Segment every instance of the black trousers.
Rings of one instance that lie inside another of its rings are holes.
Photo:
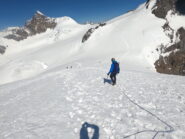
[[[113,84],[116,84],[116,73],[111,73],[110,76],[111,79]]]

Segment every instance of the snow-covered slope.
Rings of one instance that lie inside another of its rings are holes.
[[[53,30],[48,30],[44,33],[35,35],[24,40],[19,42],[11,40],[12,41],[7,41],[8,48],[5,54],[0,56],[1,58],[0,62],[1,66],[0,73],[2,73],[1,80],[0,78],[0,83],[4,83],[18,80],[33,76],[43,72],[48,68],[56,67],[60,62],[60,64],[65,63],[66,59],[68,59],[80,48],[81,42],[81,38],[86,31],[89,27],[89,25],[78,25],[75,21],[68,17],[57,18],[58,26]]]
[[[79,138],[81,126],[85,121],[99,126],[100,139],[119,139],[123,138],[152,139],[181,139],[185,138],[185,124],[181,121],[185,120],[185,110],[184,78],[176,76],[162,75],[155,72],[154,63],[159,56],[159,51],[161,44],[168,44],[172,40],[167,36],[162,27],[167,21],[157,17],[151,12],[155,2],[154,0],[149,3],[147,10],[145,3],[135,10],[107,22],[105,26],[91,25],[80,25],[69,17],[64,17],[55,19],[57,26],[53,29],[49,29],[45,32],[31,36],[21,41],[8,40],[0,36],[2,45],[8,45],[6,52],[0,56],[0,127],[0,138],[4,139],[23,139],[27,138],[36,139],[44,139],[48,138],[55,139],[74,139]],[[106,77],[110,64],[110,58],[115,57],[120,63],[121,71],[118,77],[117,85],[113,87],[109,84],[110,80]],[[95,29],[87,40],[82,44],[83,35],[91,28]],[[94,130],[88,127],[89,136],[93,134]],[[8,32],[1,33],[1,36],[5,36]]]
[[[184,91],[185,87],[184,83],[185,79],[182,77],[162,75],[143,69],[137,67],[133,67],[127,63],[121,64],[121,72],[118,77],[117,85],[113,87],[113,86],[109,84],[109,80],[103,78],[108,70],[110,64],[109,60],[95,60],[85,59],[82,61],[78,61],[67,64],[49,72],[43,74],[31,79],[0,86],[0,138],[5,139],[23,139],[27,138],[34,139],[43,139],[47,138],[56,139],[75,139],[80,138],[80,130],[84,122],[86,122],[97,125],[99,127],[100,139],[121,139],[130,135],[129,139],[181,139],[185,138],[185,125],[183,121],[185,120],[185,96]],[[93,129],[89,128],[88,131],[91,136],[93,132]],[[132,102],[133,101],[142,107],[142,109]]]
[[[156,47],[161,45],[161,43],[167,43],[171,40],[163,33],[163,29],[161,27],[165,22],[165,21],[156,17],[152,14],[150,9],[146,9],[143,3],[138,9],[120,17],[109,21],[106,25],[95,30],[88,40],[84,43],[81,42],[84,34],[89,28],[97,26],[95,25],[81,25],[77,23],[72,19],[68,17],[65,17],[56,19],[57,25],[56,29],[49,29],[44,33],[39,34],[30,37],[22,41],[18,42],[8,40],[7,44],[9,48],[7,50],[5,54],[1,56],[1,61],[0,59],[1,66],[0,73],[2,73],[2,76],[0,80],[0,84],[18,80],[34,76],[59,65],[75,60],[83,58],[91,58],[114,57],[130,62],[137,63],[139,62],[148,67],[149,66],[153,67],[155,62],[159,55],[157,51],[156,52]],[[149,22],[142,22],[144,21],[151,21]]]

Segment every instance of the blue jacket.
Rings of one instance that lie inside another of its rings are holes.
[[[110,66],[110,71],[107,73],[109,74],[114,72],[115,64],[116,63],[118,62],[116,61],[112,61],[111,68]]]

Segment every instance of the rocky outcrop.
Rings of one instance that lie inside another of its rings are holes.
[[[174,31],[175,33],[174,29],[171,28],[168,21],[162,26],[162,27],[167,37],[168,36],[170,39],[172,44],[173,43],[174,35]]]
[[[162,54],[159,59],[155,63],[155,65],[157,72],[170,74],[181,75],[185,75],[185,29],[183,28],[181,28],[177,31],[176,36],[178,39],[179,37],[179,41],[176,43],[166,48],[163,48],[161,54]],[[164,54],[168,54],[167,56],[163,56]]]
[[[88,40],[93,32],[94,32],[95,28],[90,28],[85,34],[82,39],[82,43],[83,43]]]
[[[181,75],[185,75],[185,52],[181,51],[176,51],[178,52],[174,52],[170,53],[170,55],[166,57],[161,56],[158,61],[157,60],[155,64],[157,72],[162,73],[168,74]]]
[[[54,28],[56,27],[56,23],[54,19],[47,17],[41,13],[40,12],[36,12],[36,13],[30,21],[27,21],[26,25],[25,23],[25,28],[29,30],[30,31],[30,35],[35,35],[35,34],[44,32],[49,28],[53,29]]]
[[[156,3],[152,9],[152,13],[157,17],[165,19],[167,14],[170,10],[174,12],[175,13],[182,14],[180,15],[185,15],[185,0],[156,0]],[[148,6],[151,0],[148,0],[146,3],[146,7],[148,8]]]
[[[17,40],[15,41],[20,41],[26,39],[29,35],[27,31],[26,32],[24,28],[15,28],[17,29],[12,29],[12,34],[10,34],[6,36],[5,37],[5,38],[10,39]]]
[[[25,39],[29,36],[35,35],[36,34],[45,32],[46,30],[50,28],[51,29],[55,28],[57,24],[55,21],[55,19],[47,17],[41,13],[42,12],[37,11],[34,16],[33,16],[31,20],[27,21],[24,27],[18,28],[12,30],[12,34],[10,34],[6,36],[5,37],[5,38],[10,39],[12,39],[18,41]]]
[[[164,18],[164,20],[166,16],[168,12],[168,11],[172,10],[173,12],[175,9],[175,2],[178,0],[157,0],[156,4],[153,8],[153,9],[152,13],[156,16],[160,18]]]
[[[91,36],[93,32],[99,28],[100,27],[102,27],[106,25],[106,23],[100,23],[99,25],[94,28],[90,28],[85,34],[82,39],[82,43],[86,42]]]
[[[6,47],[1,45],[0,46],[0,54],[4,54],[6,50]]]
[[[158,49],[160,54],[160,55],[159,59],[155,62],[155,67],[157,71],[157,72],[169,74],[181,75],[185,75],[185,30],[184,28],[179,26],[179,28],[176,32],[176,28],[175,30],[171,27],[167,17],[168,12],[171,11],[171,14],[182,15],[184,15],[185,13],[185,0],[156,0],[156,2],[152,9],[152,13],[157,17],[166,20],[166,22],[162,27],[166,36],[168,36],[171,41],[170,40],[170,45],[168,44],[162,44],[160,48]],[[146,8],[148,8],[151,1],[155,1],[153,0],[148,0],[146,3]]]

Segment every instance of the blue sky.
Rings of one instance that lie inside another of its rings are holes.
[[[147,0],[0,0],[0,30],[10,26],[20,26],[24,25],[25,21],[31,18],[36,11],[38,10],[45,14],[46,15],[52,17],[56,17],[69,16],[76,20],[77,22],[82,23],[89,21],[97,22],[104,21],[111,19],[117,16],[121,15],[130,10],[135,9],[139,5],[145,2]]]

